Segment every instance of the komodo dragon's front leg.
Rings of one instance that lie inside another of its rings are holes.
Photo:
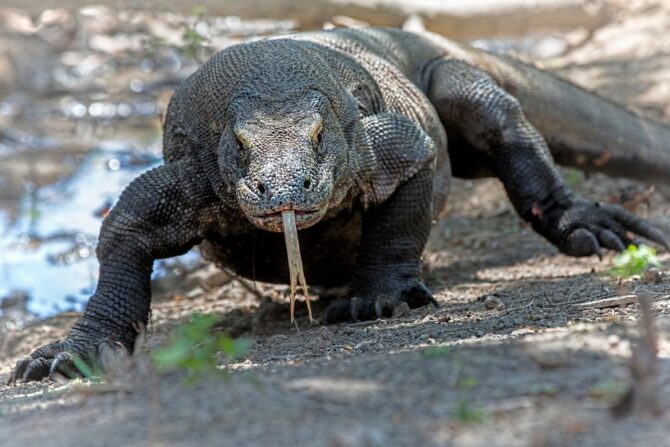
[[[88,360],[99,357],[102,350],[120,345],[132,351],[137,323],[147,323],[151,299],[150,278],[153,260],[182,254],[203,239],[210,225],[216,221],[218,200],[193,161],[189,160],[165,165],[144,173],[129,185],[102,226],[97,252],[100,263],[100,276],[97,288],[87,305],[84,315],[77,321],[65,339],[42,347],[18,361],[9,380],[38,380],[54,372],[68,373],[76,370],[71,356],[76,355]]]
[[[361,243],[351,288],[353,296],[351,300],[336,302],[327,309],[325,319],[327,323],[373,319],[388,315],[397,304],[404,301],[412,308],[423,306],[430,303],[437,304],[421,278],[421,256],[430,231],[432,215],[432,198],[434,167],[436,152],[435,143],[424,131],[402,116],[389,113],[384,113],[363,119],[363,126],[376,161],[367,189],[369,206],[363,217],[363,228]]]
[[[533,228],[565,253],[574,256],[601,255],[602,247],[618,251],[637,240],[636,234],[670,248],[670,238],[641,219],[614,205],[600,204],[578,196],[567,187],[555,166],[545,140],[526,118],[519,102],[512,95],[497,84],[492,77],[468,63],[451,60],[440,60],[432,66],[427,94],[439,113],[449,135],[456,135],[474,150],[484,154],[491,168],[503,183],[512,203],[521,217],[532,224]]]

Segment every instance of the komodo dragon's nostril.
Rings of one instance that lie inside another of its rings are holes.
[[[303,185],[304,189],[308,190],[310,189],[312,185],[312,181],[310,176],[308,175],[307,175],[304,180]]]
[[[259,179],[256,183],[256,187],[258,191],[260,194],[264,194],[266,193],[266,189],[262,182]]]

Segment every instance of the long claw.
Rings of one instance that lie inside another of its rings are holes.
[[[670,251],[670,237],[667,236],[662,232],[647,222],[633,215],[618,207],[611,205],[605,208],[620,222],[630,230],[639,235],[649,240],[657,243],[665,247],[665,249]]]
[[[298,283],[301,285],[306,301],[310,322],[313,322],[310,300],[307,290],[307,284],[305,278],[301,257],[294,210],[284,210],[282,213],[283,227],[287,252],[290,277],[290,305],[291,323],[295,325],[295,319],[294,315],[295,309],[295,299]]]
[[[10,379],[12,385],[16,385],[17,380],[23,378],[24,373],[28,367],[28,366],[32,360],[30,357],[27,356],[20,358],[15,367],[11,373]],[[11,383],[9,382],[6,384],[8,385]]]

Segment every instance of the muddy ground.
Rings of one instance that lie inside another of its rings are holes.
[[[425,278],[441,305],[440,309],[418,309],[396,319],[335,326],[310,325],[300,305],[299,332],[290,325],[282,288],[244,283],[205,266],[185,276],[163,278],[156,287],[148,344],[151,348],[164,342],[170,332],[194,312],[217,313],[221,330],[252,340],[251,352],[231,367],[229,380],[210,379],[185,388],[183,373],[158,375],[148,370],[140,353],[135,370],[100,385],[85,383],[58,385],[46,382],[0,388],[0,445],[123,445],[384,446],[388,445],[523,446],[621,446],[670,444],[670,254],[660,254],[666,276],[658,285],[630,281],[620,285],[602,273],[611,267],[611,257],[575,259],[564,256],[519,221],[496,180],[455,181],[447,212],[434,227],[426,254]],[[543,60],[541,64],[603,94],[666,121],[670,120],[670,3],[640,1],[613,4],[613,21],[559,57]],[[614,418],[612,411],[632,382],[630,367],[631,344],[638,334],[639,305],[603,308],[583,307],[583,303],[628,293],[631,289],[651,292],[658,333],[659,366],[657,389],[662,415],[635,414]],[[0,383],[4,383],[17,357],[62,336],[78,315],[67,312],[17,330],[6,324],[0,340]],[[628,190],[643,191],[647,185],[595,175],[586,177],[564,170],[576,190],[602,201],[615,200]],[[637,211],[670,232],[670,188],[657,185],[649,205],[642,205]],[[330,301],[324,298],[313,303],[318,316]]]

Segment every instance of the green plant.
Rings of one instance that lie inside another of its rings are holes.
[[[428,358],[436,358],[445,356],[449,354],[450,350],[449,346],[432,346],[424,349],[420,351],[422,356]]]
[[[460,399],[455,403],[454,410],[454,415],[459,422],[466,423],[483,423],[488,422],[491,418],[490,412],[485,408],[475,405],[464,399]]]
[[[555,396],[561,390],[557,385],[550,383],[536,383],[529,386],[529,390],[530,394],[535,395]]]
[[[589,391],[589,396],[593,398],[606,400],[610,402],[616,402],[622,398],[629,388],[628,384],[622,381],[616,380],[607,380],[596,383]]]
[[[200,48],[207,43],[207,38],[198,32],[196,25],[200,22],[205,21],[207,16],[207,7],[204,5],[195,5],[191,11],[193,25],[186,28],[182,34],[183,44],[179,49],[186,58],[192,59],[197,61]]]
[[[78,355],[71,354],[72,361],[78,372],[72,371],[68,372],[69,378],[73,378],[78,377],[78,373],[84,378],[96,383],[102,382],[103,371],[100,365],[96,362],[89,363],[82,357]]]
[[[460,377],[456,384],[456,386],[462,389],[466,390],[470,390],[475,388],[479,383],[479,379],[473,376],[463,376],[461,377]]]
[[[583,178],[583,172],[576,169],[566,169],[564,175],[564,180],[568,186],[574,186],[578,184]]]
[[[616,256],[613,260],[614,267],[608,271],[609,275],[626,278],[644,273],[649,267],[660,267],[660,262],[656,255],[656,250],[643,244],[638,247],[634,245],[629,245],[628,248]]]
[[[199,4],[194,6],[191,11],[191,15],[197,20],[203,20],[207,17],[208,9],[206,5]]]
[[[197,59],[198,49],[206,42],[206,38],[203,36],[194,28],[189,27],[185,29],[182,36],[183,40],[183,44],[180,49],[184,57],[191,59]]]
[[[217,353],[221,352],[229,360],[236,359],[248,352],[250,345],[249,341],[245,339],[235,339],[223,334],[212,334],[211,331],[217,320],[215,315],[201,315],[197,314],[191,317],[191,322],[183,325],[176,330],[169,343],[152,354],[152,359],[158,370],[164,372],[182,369],[187,372],[187,382],[192,383],[206,375],[225,376],[226,372],[218,368]]]

